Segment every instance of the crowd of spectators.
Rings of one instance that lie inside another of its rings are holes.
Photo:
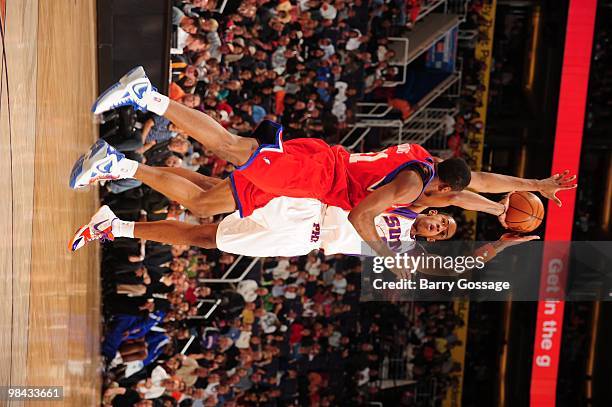
[[[424,406],[439,405],[452,387],[458,386],[458,379],[456,375],[461,373],[461,364],[452,358],[451,352],[454,347],[463,345],[456,335],[456,329],[464,325],[463,319],[456,313],[452,303],[443,303],[431,302],[423,303],[415,302],[414,307],[414,316],[411,323],[407,324],[402,320],[395,329],[401,335],[406,332],[407,346],[405,346],[409,369],[407,377],[414,380],[417,384],[412,391],[412,395],[401,405],[416,406]],[[395,344],[403,347],[402,340]]]
[[[460,323],[448,305],[419,306],[414,324],[401,315],[398,304],[371,304],[359,302],[361,262],[358,258],[317,254],[295,258],[271,258],[258,261],[245,278],[238,284],[203,283],[199,280],[222,277],[238,259],[235,255],[212,250],[119,238],[104,247],[102,271],[105,330],[102,351],[105,359],[104,406],[209,406],[360,405],[379,398],[380,367],[384,340],[393,342],[400,333],[411,350],[412,369],[408,374],[418,380],[436,378],[445,388],[452,383],[447,374],[456,368],[450,360],[450,349],[458,343],[451,332]],[[382,83],[386,76],[395,74],[386,63],[393,53],[386,48],[386,36],[413,27],[421,1],[276,1],[254,0],[228,1],[222,14],[216,11],[219,4],[210,0],[174,0],[172,20],[176,30],[169,97],[189,107],[203,111],[234,133],[247,135],[265,118],[283,123],[288,137],[319,137],[333,143],[351,120],[354,104]],[[151,165],[181,167],[224,179],[234,166],[214,156],[167,119],[122,108],[102,117],[101,135],[129,157]],[[175,203],[134,179],[109,182],[103,188],[102,199],[123,220],[147,220],[174,219],[190,222],[213,222],[219,219],[198,219]],[[235,269],[243,271],[251,259],[243,259]],[[388,315],[398,315],[393,323]]]
[[[204,285],[197,282],[199,278],[220,277],[235,260],[233,255],[211,250],[146,243],[143,258],[139,242],[117,239],[104,250],[104,299],[107,328],[102,348],[107,364],[104,403],[113,406],[152,405],[335,405],[347,401],[358,405],[375,396],[377,389],[372,383],[377,379],[379,364],[379,331],[384,323],[383,316],[359,302],[360,259],[341,256],[325,257],[314,255],[292,259],[266,259],[236,285],[222,284]],[[218,305],[210,316],[204,315],[218,300]]]
[[[460,343],[452,332],[463,323],[455,314],[450,304],[416,304],[413,318],[402,313],[399,304],[383,303],[364,303],[359,301],[361,261],[356,257],[312,255],[295,258],[264,259],[238,284],[200,284],[199,279],[221,276],[235,260],[234,255],[208,250],[118,239],[104,249],[105,316],[107,323],[102,350],[107,364],[104,399],[105,405],[122,406],[173,405],[242,405],[274,406],[287,405],[361,405],[378,398],[381,360],[398,352],[405,355],[410,371],[403,377],[425,382],[436,380],[439,397],[443,397],[448,386],[453,385],[450,374],[459,367],[450,359],[450,350]],[[211,315],[205,314],[216,301],[218,305]]]
[[[353,118],[354,105],[397,71],[387,63],[394,53],[387,48],[387,37],[404,29],[413,9],[418,11],[419,1],[326,1],[312,0],[295,2],[246,0],[241,2],[228,2],[222,15],[210,11],[211,1],[206,8],[184,7],[182,2],[174,2],[173,21],[177,29],[176,52],[173,56],[173,72],[176,79],[171,88],[171,97],[207,113],[238,134],[249,134],[263,117],[283,124],[289,137],[316,137],[334,141]]]
[[[467,10],[466,21],[462,27],[467,31],[473,30],[475,35],[474,39],[470,41],[462,41],[458,49],[458,56],[462,61],[462,79],[461,94],[458,105],[459,109],[457,115],[450,120],[447,126],[453,129],[448,132],[447,147],[452,152],[452,156],[464,158],[470,166],[475,167],[477,156],[473,154],[483,147],[476,141],[484,132],[484,124],[480,111],[487,101],[483,100],[488,94],[487,90],[483,84],[483,77],[489,69],[486,60],[476,55],[476,48],[479,42],[488,41],[487,35],[488,25],[482,15],[483,9],[483,2],[479,1],[470,3]]]

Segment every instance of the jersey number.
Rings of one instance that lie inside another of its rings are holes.
[[[349,163],[366,162],[372,162],[381,159],[387,158],[388,154],[385,152],[379,152],[377,153],[363,153],[351,154],[349,158]]]

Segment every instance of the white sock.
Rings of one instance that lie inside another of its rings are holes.
[[[121,237],[134,238],[134,230],[135,222],[131,221],[123,221],[118,218],[113,219],[111,224],[112,226],[112,232],[115,237]]]
[[[139,162],[129,159],[125,158],[117,162],[117,166],[118,174],[121,178],[133,178],[138,168]]]
[[[155,91],[150,91],[145,94],[143,98],[146,104],[146,109],[160,116],[163,116],[168,108],[170,99],[168,97],[159,93]]]

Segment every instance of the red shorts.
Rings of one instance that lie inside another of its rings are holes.
[[[237,206],[242,217],[249,216],[255,209],[262,207],[274,197],[281,196],[317,199],[326,204],[340,207],[346,210],[353,209],[348,197],[346,165],[348,154],[342,147],[331,147],[320,139],[297,139],[283,142],[280,130],[275,145],[262,145],[243,166],[237,168],[231,176],[232,187]]]

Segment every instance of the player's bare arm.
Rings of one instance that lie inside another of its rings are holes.
[[[477,192],[490,193],[501,193],[515,191],[537,191],[545,197],[552,200],[559,206],[561,206],[561,201],[556,195],[559,191],[577,188],[576,179],[576,175],[569,175],[569,169],[562,173],[557,174],[545,179],[526,179],[493,173],[481,172],[472,172],[471,181],[468,188]]]
[[[472,210],[487,213],[498,217],[503,226],[506,227],[504,217],[508,204],[508,196],[504,197],[500,202],[496,202],[474,192],[464,190],[462,191],[454,191],[437,195],[423,195],[416,201],[417,211],[420,212],[428,207],[437,207],[456,206],[468,210]]]
[[[503,203],[493,201],[474,192],[463,190],[465,191],[455,191],[439,195],[421,196],[416,202],[417,206],[428,207],[434,207],[457,206],[467,210],[472,210],[487,213],[496,216],[502,215],[505,211],[505,207]]]
[[[476,257],[482,257],[485,263],[489,262],[497,255],[507,248],[530,241],[539,239],[540,237],[536,235],[523,236],[515,233],[504,233],[497,241],[483,245],[474,251],[473,256]],[[443,268],[428,267],[430,268],[420,267],[417,271],[423,274],[437,276],[456,276],[457,272]]]
[[[380,256],[393,256],[396,254],[390,250],[379,235],[376,230],[374,221],[376,216],[380,214],[393,205],[400,202],[411,202],[418,198],[421,192],[423,185],[421,177],[415,172],[411,170],[406,170],[399,173],[397,177],[390,183],[381,187],[370,194],[357,205],[349,214],[348,219],[364,241],[370,243],[375,243],[377,247],[372,247]]]

